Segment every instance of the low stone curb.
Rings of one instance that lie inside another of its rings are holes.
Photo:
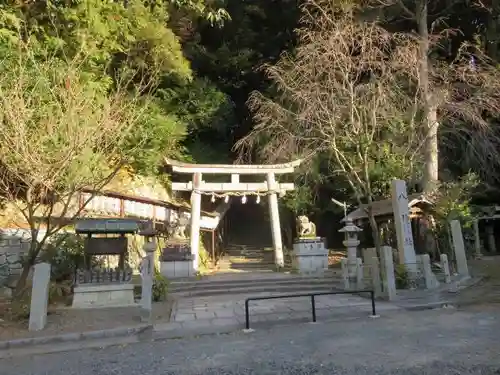
[[[240,324],[230,324],[232,325],[218,326],[213,326],[209,325],[203,326],[199,326],[191,328],[181,328],[174,325],[166,327],[164,326],[155,327],[155,328],[152,334],[152,340],[158,340],[177,339],[193,337],[210,335],[227,334],[243,331],[244,326]]]
[[[65,343],[89,340],[96,340],[121,337],[140,334],[152,328],[152,325],[148,324],[144,324],[131,327],[120,327],[111,329],[71,333],[58,335],[35,337],[0,341],[0,350],[4,350],[22,348],[31,346],[42,345]]]
[[[402,306],[402,308],[408,311],[420,311],[427,310],[444,308],[452,306],[456,306],[455,305],[452,301],[438,301],[440,302],[435,302],[416,304],[412,305]]]

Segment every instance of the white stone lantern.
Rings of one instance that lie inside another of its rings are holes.
[[[346,239],[342,242],[347,249],[347,260],[349,272],[349,278],[356,278],[357,251],[357,247],[360,243],[358,236],[358,232],[362,232],[362,229],[353,224],[352,219],[347,219],[344,227],[338,231],[346,234]]]

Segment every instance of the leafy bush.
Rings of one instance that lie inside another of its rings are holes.
[[[395,276],[396,288],[399,289],[405,289],[409,287],[409,275],[405,265],[404,264],[400,264],[395,267]]]
[[[46,246],[42,255],[42,260],[51,264],[51,279],[56,282],[59,282],[72,279],[77,268],[83,266],[84,262],[84,246],[83,239],[76,235],[72,234],[61,234],[54,237]]]
[[[51,282],[49,286],[49,304],[53,304],[59,302],[67,302],[68,297],[72,294],[72,284],[71,279],[63,282]]]
[[[166,297],[168,290],[168,280],[162,275],[158,272],[155,272],[155,277],[153,282],[152,293],[152,298],[154,302],[156,302],[163,301]]]

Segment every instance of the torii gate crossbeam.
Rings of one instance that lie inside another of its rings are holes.
[[[198,271],[201,200],[201,194],[222,193],[245,193],[264,194],[269,196],[269,204],[275,261],[276,266],[281,269],[284,265],[284,260],[278,202],[278,195],[294,189],[294,185],[289,183],[280,184],[276,180],[276,174],[292,173],[300,164],[302,160],[297,160],[289,163],[270,165],[227,165],[205,164],[189,164],[169,159],[165,159],[166,164],[172,167],[173,172],[192,175],[192,181],[188,183],[182,183],[172,182],[172,191],[191,191],[191,209],[190,244],[194,271]],[[214,175],[226,174],[231,176],[231,183],[208,183],[202,180],[203,174]],[[266,181],[261,183],[240,183],[239,178],[241,174],[250,175],[266,175]]]

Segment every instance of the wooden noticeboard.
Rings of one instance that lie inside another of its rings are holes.
[[[89,237],[85,239],[85,253],[88,255],[121,255],[127,252],[127,237],[108,237],[104,238],[100,237]]]

